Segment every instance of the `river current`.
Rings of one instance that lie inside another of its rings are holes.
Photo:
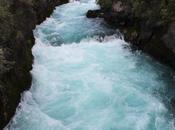
[[[89,9],[98,9],[99,7],[94,0],[81,0],[79,1],[73,1],[67,4],[57,7],[51,16],[44,21],[41,25],[38,25],[34,31],[36,43],[32,50],[34,57],[33,71],[31,71],[33,79],[31,89],[22,94],[21,102],[18,107],[15,115],[11,121],[4,130],[175,130],[174,123],[174,116],[170,109],[169,102],[171,95],[175,94],[172,87],[173,87],[171,79],[173,75],[170,69],[160,64],[148,56],[137,51],[133,52],[129,47],[117,30],[109,29],[102,19],[88,19],[85,15]]]

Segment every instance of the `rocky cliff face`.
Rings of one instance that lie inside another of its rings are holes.
[[[8,122],[13,115],[18,104],[20,99],[20,93],[29,88],[31,84],[31,78],[30,71],[32,68],[33,55],[32,57],[31,49],[34,43],[34,39],[32,30],[34,29],[36,25],[43,21],[46,17],[50,15],[54,8],[56,6],[63,3],[68,2],[68,0],[0,0],[0,58],[0,129],[2,129]]]
[[[175,1],[173,0],[150,0],[152,1],[146,0],[97,0],[101,7],[101,10],[89,11],[87,14],[88,17],[101,17],[105,19],[112,27],[119,28],[124,35],[125,36],[125,40],[129,42],[133,45],[134,48],[143,50],[145,52],[151,55],[155,58],[164,63],[170,66],[175,69]]]

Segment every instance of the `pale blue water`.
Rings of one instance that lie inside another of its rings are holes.
[[[33,77],[33,81],[31,89],[23,94],[18,108],[16,114],[5,130],[175,130],[173,116],[168,108],[169,95],[174,95],[173,91],[168,92],[172,87],[170,79],[169,69],[159,64],[149,57],[139,52],[132,52],[126,47],[127,43],[113,35],[104,38],[104,41],[99,42],[97,35],[103,36],[106,34],[114,34],[115,31],[106,28],[102,20],[98,19],[87,19],[84,14],[90,9],[96,9],[98,7],[93,0],[83,0],[80,2],[73,2],[57,7],[52,16],[42,24],[36,27],[35,31],[36,43],[33,48],[34,62],[32,73]]]

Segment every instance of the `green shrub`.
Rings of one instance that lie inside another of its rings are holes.
[[[111,8],[112,4],[112,0],[97,0],[97,2],[102,8],[107,9]]]
[[[9,10],[9,8],[8,10],[9,5],[8,1],[2,0],[0,0],[0,4],[1,2],[0,7],[0,35],[1,33],[0,37],[0,41],[1,43],[5,42],[9,39],[12,32],[13,24],[14,26],[13,21],[13,16]]]
[[[152,21],[163,20],[167,20],[175,16],[175,1],[173,0],[120,0],[121,1],[124,3],[131,3],[132,7],[133,15],[134,13],[135,17],[142,18],[151,19]],[[112,3],[119,0],[101,0],[97,0],[97,3],[103,8],[107,9],[112,8]]]

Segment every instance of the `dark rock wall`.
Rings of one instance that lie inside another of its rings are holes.
[[[115,28],[119,28],[122,33],[124,34],[125,40],[131,43],[135,49],[140,49],[149,54],[158,60],[170,66],[175,69],[175,1],[173,0],[117,0],[98,0],[97,2],[101,5],[101,10],[88,11],[87,16],[92,18],[97,17],[101,17],[105,19],[111,26]]]
[[[31,49],[34,44],[33,30],[37,24],[41,23],[46,17],[50,15],[53,10],[55,6],[68,2],[68,0],[0,0],[0,130],[6,125],[13,115],[20,100],[20,94],[25,90],[30,88],[31,82],[31,78],[30,71],[32,68],[33,58],[32,54]]]

